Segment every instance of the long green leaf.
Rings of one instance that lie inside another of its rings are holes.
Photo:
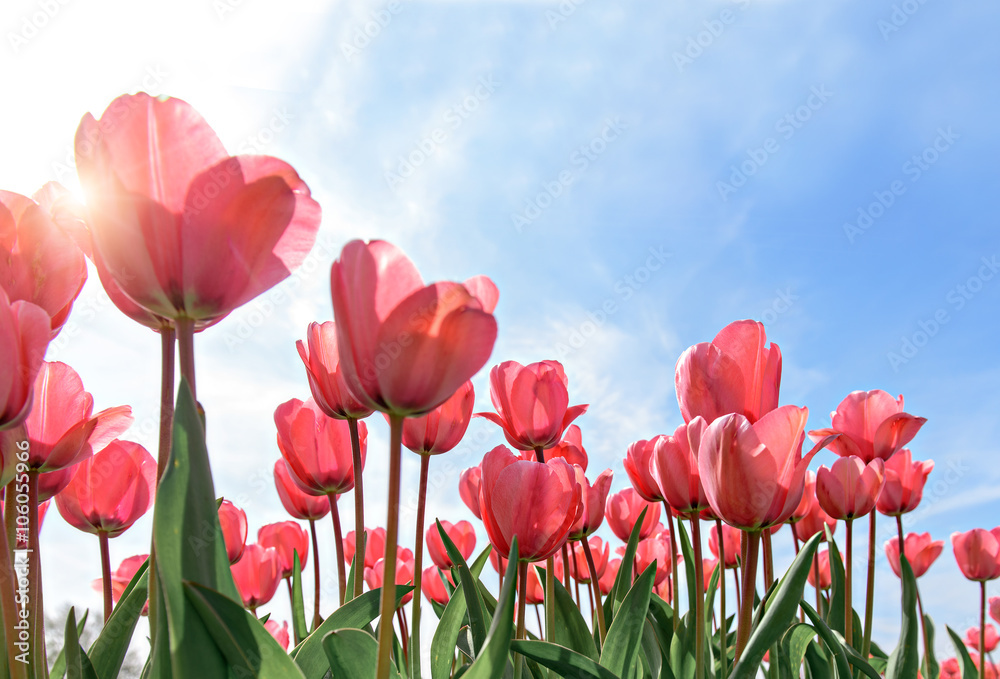
[[[922,664],[923,669],[922,673],[924,677],[937,677],[940,671],[940,667],[936,659],[934,652],[934,643],[935,629],[930,616],[925,614],[923,617],[926,633],[926,639],[927,647],[925,650],[925,658]],[[930,667],[926,667],[929,663]]]
[[[681,546],[684,562],[684,568],[688,600],[688,611],[692,613],[695,609],[694,603],[696,596],[695,560],[692,546],[689,535],[683,521],[679,519],[676,523],[678,532],[678,540]],[[677,591],[678,585],[674,583],[675,592]]]
[[[918,618],[916,610],[916,581],[911,568],[904,554],[900,554],[900,563],[902,587],[902,617],[899,641],[896,648],[891,654],[887,666],[886,679],[907,679],[917,676],[920,664],[919,649],[919,635]]]
[[[59,652],[53,663],[50,673],[50,679],[63,679],[66,672],[66,668],[65,645]],[[85,625],[90,610],[86,610],[77,625],[77,637],[82,636]]]
[[[98,637],[91,646],[88,654],[99,677],[117,677],[121,669],[137,624],[146,605],[148,596],[148,558],[133,577]]]
[[[842,678],[852,677],[849,663],[841,637],[836,634],[810,605],[803,600],[799,605],[810,620],[829,651],[833,656],[838,676]],[[807,651],[807,660],[809,657],[809,651]]]
[[[451,673],[451,667],[460,632],[466,615],[465,590],[460,586],[455,588],[441,616],[432,639],[430,651],[430,663],[432,679],[447,679]],[[476,560],[470,570],[473,575],[478,578],[487,560],[491,548],[486,548]]]
[[[693,614],[690,612],[684,615],[672,637],[669,659],[669,666],[674,676],[678,679],[694,679],[696,669],[695,646],[695,631],[693,627]]]
[[[606,624],[610,626],[613,622],[617,603],[621,602],[632,585],[632,569],[639,540],[639,535],[648,508],[644,508],[640,513],[633,528],[626,546],[616,578],[608,595],[603,602]]]
[[[322,639],[322,645],[329,663],[329,668],[334,678],[367,679],[375,676],[377,663],[378,643],[372,635],[363,630],[347,628],[330,632]],[[400,677],[395,663],[390,663],[389,677],[393,679]]]
[[[67,679],[98,679],[89,657],[80,645],[75,614],[75,609],[71,606],[65,627],[65,642],[64,646],[66,661],[66,673]]]
[[[809,679],[834,679],[832,668],[824,654],[822,647],[818,642],[814,641],[809,644],[805,656]]]
[[[816,636],[815,630],[809,625],[802,623],[792,625],[783,637],[781,643],[784,657],[787,661],[787,668],[782,668],[783,674],[786,669],[789,676],[799,677],[799,668],[803,662],[808,646]]]
[[[498,607],[487,636],[469,670],[463,675],[468,679],[499,679],[508,667],[508,657],[513,631],[515,604],[515,594],[517,582],[517,562],[518,548],[516,535],[512,541],[503,587],[498,598]]]
[[[619,613],[611,624],[602,650],[599,664],[621,677],[630,677],[633,669],[640,645],[656,571],[656,562],[650,564],[635,582],[620,606]],[[623,561],[622,568],[627,567]]]
[[[301,564],[297,550],[293,550],[292,599],[291,603],[292,611],[292,621],[294,640],[294,645],[298,645],[308,634],[309,630],[305,618],[305,612],[302,582]]]
[[[553,638],[548,640],[555,644],[569,648],[590,658],[596,662],[599,658],[596,645],[590,631],[575,602],[557,577],[554,581],[555,587],[555,610],[556,622]],[[546,600],[545,605],[550,605]]]
[[[439,521],[436,521],[437,528],[449,557],[459,572],[460,581],[465,594],[466,605],[469,617],[470,630],[478,653],[484,643],[487,632],[487,624],[481,600],[476,582],[464,558]]]
[[[543,641],[521,640],[514,640],[510,646],[513,651],[531,659],[552,670],[560,677],[576,677],[580,679],[618,679],[617,675],[585,656],[565,647]]]
[[[969,653],[962,638],[953,630],[947,625],[946,630],[956,650],[956,655],[959,659],[961,666],[963,679],[971,679],[978,678],[979,674],[978,670]]]
[[[826,616],[827,625],[843,637],[845,633],[845,594],[846,582],[845,567],[838,546],[832,539],[829,543],[829,558],[831,574],[831,590],[829,606]]]

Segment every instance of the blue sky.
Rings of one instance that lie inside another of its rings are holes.
[[[77,188],[68,152],[82,113],[98,114],[117,94],[142,90],[186,98],[208,119],[231,151],[273,154],[294,164],[325,211],[319,243],[306,268],[283,286],[284,299],[252,303],[198,338],[199,379],[218,491],[246,505],[252,529],[284,517],[268,475],[277,454],[271,417],[276,404],[308,393],[294,345],[309,321],[330,319],[328,266],[348,238],[387,238],[410,254],[428,281],[489,274],[501,290],[498,341],[491,361],[561,359],[570,377],[571,401],[593,404],[580,423],[593,469],[614,468],[616,491],[627,482],[620,461],[630,441],[672,431],[679,422],[672,371],[679,353],[739,317],[761,319],[785,356],[781,402],[809,406],[814,429],[828,424],[828,414],[851,390],[880,388],[905,397],[908,411],[929,420],[912,445],[915,457],[937,462],[916,529],[946,540],[952,531],[994,526],[1000,513],[1000,473],[997,468],[999,245],[995,219],[998,81],[1000,9],[987,3],[856,1],[827,6],[771,0],[685,4],[642,2],[610,7],[597,2],[290,2],[280,12],[262,0],[192,0],[151,8],[124,2],[16,1],[0,13],[0,79],[8,96],[0,114],[0,187],[29,194],[50,179]],[[136,439],[154,446],[158,342],[108,304],[94,277],[51,358],[70,362],[103,407],[129,402],[137,412]],[[100,597],[80,589],[97,574],[97,540],[74,531],[53,514],[42,537],[53,600],[96,606]],[[434,460],[432,516],[470,518],[455,491],[458,473],[503,439],[495,426],[477,420],[460,450]],[[924,580],[925,604],[936,620],[964,631],[976,616],[975,587],[961,579],[949,546]],[[368,512],[383,522],[386,426],[372,423]],[[896,580],[882,560],[876,639],[894,646]],[[111,544],[114,561],[144,550],[149,519]],[[476,380],[479,410],[489,407],[485,370]],[[416,463],[408,460],[406,482],[415,487]]]

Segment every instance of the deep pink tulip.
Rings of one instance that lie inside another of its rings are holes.
[[[884,483],[884,462],[877,457],[867,464],[858,456],[838,457],[830,468],[822,465],[816,473],[816,493],[819,504],[830,517],[840,520],[845,520],[867,515],[873,510]]]
[[[475,531],[471,523],[463,520],[453,524],[446,520],[439,520],[442,526],[449,537],[458,549],[464,559],[468,560],[475,548],[476,542],[476,536]],[[445,570],[449,569],[454,565],[449,557],[436,524],[427,529],[425,536],[427,551],[433,562],[437,567]]]
[[[984,650],[988,653],[994,651],[1000,641],[996,628],[991,624],[987,623],[985,627],[985,645]],[[964,643],[970,648],[976,650],[978,649],[980,638],[980,627],[970,627],[966,632]]]
[[[276,620],[269,618],[264,625],[267,630],[283,649],[287,651],[290,643],[290,639],[287,621],[283,621],[280,626]]]
[[[331,270],[331,286],[342,372],[350,390],[365,406],[387,413],[408,416],[427,413],[445,401],[486,363],[496,342],[497,326],[490,307],[495,303],[495,286],[483,277],[468,287],[460,283],[444,282],[425,286],[416,268],[400,249],[384,241],[363,242],[356,240],[346,244]],[[490,295],[484,295],[485,288],[492,288]]]
[[[626,488],[608,498],[605,511],[606,520],[613,533],[621,540],[627,543],[633,528],[642,510],[647,509],[646,514],[639,532],[639,540],[645,539],[651,536],[657,527],[660,516],[660,508],[658,504],[648,502],[642,498],[638,492],[631,488]]]
[[[298,339],[296,346],[301,359],[305,367],[313,399],[319,407],[327,416],[339,419],[361,419],[370,415],[373,411],[359,402],[353,395],[348,388],[340,366],[340,358],[337,346],[337,331],[334,321],[321,323],[310,323],[307,330],[306,343]]]
[[[518,556],[521,561],[539,561],[555,554],[565,543],[570,530],[582,511],[581,490],[575,479],[574,469],[560,457],[544,463],[521,460],[505,446],[501,445],[487,453],[482,462],[482,480],[480,492],[480,504],[487,533],[493,546],[505,559],[509,556],[511,539],[516,535],[518,539]]]
[[[40,474],[38,478],[38,494],[40,502],[51,499],[64,490],[72,480],[76,470],[76,466],[71,466],[64,469]]]
[[[247,518],[245,512],[228,500],[223,499],[218,509],[218,515],[228,558],[231,564],[238,562],[244,554],[248,530]]]
[[[55,224],[46,210],[30,198],[14,193],[0,190],[0,252],[6,253],[0,260],[0,287],[11,301],[24,300],[42,308],[51,320],[51,336],[55,337],[66,321],[71,309],[87,278],[85,257],[72,238]]]
[[[636,550],[636,563],[638,572],[642,573],[651,563],[656,562],[656,574],[654,578],[654,585],[658,585],[671,574],[672,564],[672,553],[669,538],[669,532],[665,531],[651,537],[639,540]]]
[[[447,452],[456,447],[466,433],[472,414],[475,397],[472,381],[467,381],[459,387],[457,391],[443,403],[428,413],[420,417],[407,418],[404,422],[402,440],[403,446],[415,453],[426,455],[434,455]]]
[[[702,438],[699,454],[699,473],[707,497],[714,513],[732,526],[745,530],[757,530],[784,523],[797,507],[802,497],[806,469],[812,458],[825,443],[825,439],[802,458],[801,452],[808,409],[789,405],[770,411],[753,424],[742,414],[725,415],[710,424]]]
[[[582,443],[582,434],[580,428],[575,424],[568,427],[562,439],[552,447],[544,450],[543,457],[544,461],[557,457],[563,458],[570,464],[579,466],[586,472],[589,460]],[[537,454],[531,450],[522,450],[520,454],[521,459],[537,461]]]
[[[588,541],[594,561],[594,569],[599,580],[607,569],[610,552],[610,545],[597,536],[591,536]],[[573,543],[573,554],[571,558],[570,569],[571,575],[582,584],[589,584],[592,578],[582,545]]]
[[[442,605],[446,605],[449,600],[449,593],[442,580],[441,577],[444,572],[434,565],[422,570],[421,589],[425,597],[429,600]]]
[[[10,302],[6,293],[0,286],[0,354],[3,358],[0,364],[0,430],[11,428],[23,422],[32,407],[32,390],[50,340],[50,319],[42,308],[25,301]],[[4,482],[9,482],[5,475]]]
[[[379,559],[383,558],[385,551],[385,545],[386,531],[381,526],[374,529],[366,528],[366,533],[364,566],[371,569]],[[344,541],[344,547],[345,563],[350,564],[354,558],[356,547],[355,531],[349,531],[346,535]]]
[[[957,658],[952,657],[941,661],[940,668],[940,675],[939,679],[962,679],[962,672]]]
[[[129,427],[133,420],[130,406],[108,408],[93,415],[93,396],[84,390],[81,379],[73,369],[63,362],[42,363],[35,380],[31,412],[20,426],[0,433],[0,447],[8,449],[27,438],[29,445],[28,466],[43,473],[65,469],[82,461],[106,445]]]
[[[944,541],[932,541],[930,533],[908,533],[904,539],[904,545],[905,555],[910,565],[915,577],[919,578],[925,573],[943,551]],[[898,537],[893,537],[885,543],[884,547],[888,562],[896,576],[901,578],[899,543]]]
[[[912,416],[903,411],[903,396],[895,399],[882,390],[856,391],[848,395],[831,415],[832,427],[808,432],[813,441],[834,434],[841,435],[828,446],[835,454],[845,457],[853,455],[860,457],[866,464],[876,458],[887,460],[909,442],[926,422],[926,418]]]
[[[590,535],[598,529],[604,521],[605,508],[614,472],[608,469],[601,473],[595,480],[593,486],[589,483],[582,468],[578,465],[574,465],[575,480],[581,489],[581,501],[583,509],[579,517],[572,527],[569,534],[569,540],[579,540]]]
[[[304,492],[292,478],[285,460],[280,459],[275,462],[274,471],[275,484],[279,498],[286,511],[294,518],[302,520],[317,520],[322,518],[330,512],[330,504],[329,497],[325,495],[317,496]]]
[[[272,548],[266,548],[258,544],[250,544],[245,547],[242,558],[231,566],[232,574],[245,606],[253,611],[258,607],[269,602],[274,595],[281,580],[280,560],[277,551]]]
[[[599,578],[598,583],[603,596],[609,595],[621,565],[621,558],[609,559],[609,561],[603,575]]]
[[[818,552],[814,558],[814,565],[808,571],[807,579],[810,585],[817,587],[816,581],[817,569],[819,577],[819,589],[824,590],[829,589],[832,585],[832,578],[830,566],[830,559],[829,550],[825,550]]]
[[[460,497],[466,505],[478,519],[482,519],[481,510],[479,502],[481,479],[481,469],[478,465],[463,471],[460,476],[459,489]]]
[[[193,319],[197,327],[206,327],[285,279],[302,263],[314,244],[321,212],[305,184],[288,164],[269,156],[229,156],[211,127],[183,100],[138,94],[116,98],[98,121],[87,113],[76,133],[76,164],[88,202],[94,259],[127,297],[152,314],[169,319]]]
[[[804,489],[802,497],[798,505],[788,520],[791,525],[806,517],[815,502],[815,471],[807,470],[804,480]]]
[[[518,450],[548,449],[556,445],[569,425],[587,410],[587,405],[569,406],[568,381],[561,363],[552,359],[523,366],[515,361],[506,361],[494,367],[490,373],[490,394],[496,413],[484,412],[477,415],[488,419],[501,427],[508,442]]]
[[[414,563],[411,550],[403,549],[398,552],[396,561],[395,578],[396,585],[412,585],[414,570]],[[384,571],[385,561],[380,557],[373,567],[365,567],[364,578],[371,590],[381,588],[384,581]],[[412,592],[405,595],[400,602],[398,608],[410,602],[413,596]]]
[[[698,455],[702,437],[707,427],[706,421],[697,415],[688,423],[679,425],[673,435],[656,437],[652,460],[652,474],[663,497],[674,511],[689,518],[694,514],[709,506],[700,478],[698,464]]]
[[[326,416],[311,398],[304,402],[294,398],[278,406],[274,415],[277,432],[278,447],[291,473],[291,477],[304,492],[316,494],[342,494],[354,488],[353,454],[349,426],[345,420],[338,420]],[[362,462],[366,459],[367,428],[364,422],[358,422]]]
[[[532,605],[543,604],[545,595],[543,584],[536,568],[541,568],[544,574],[544,570],[545,562],[529,564],[527,571],[528,575],[528,580],[526,590],[525,602]]]
[[[777,407],[780,385],[782,360],[779,346],[773,343],[767,345],[766,333],[762,324],[751,319],[732,322],[721,330],[711,342],[696,344],[685,351],[678,360],[675,371],[675,384],[682,417],[687,423],[697,416],[703,417],[709,424],[726,414],[741,414],[752,424]]]
[[[811,538],[815,534],[819,533],[824,536],[820,539],[825,542],[826,527],[829,527],[831,536],[835,534],[837,522],[834,518],[827,514],[817,499],[815,473],[808,471],[806,477],[807,481],[800,506],[806,504],[806,514],[791,524],[791,528],[794,535],[799,541],[804,542]]]
[[[135,575],[148,558],[148,554],[141,554],[124,559],[117,569],[111,573],[111,585],[113,601],[117,604]],[[98,578],[91,583],[93,589],[98,592],[103,592],[103,578]],[[147,601],[140,615],[148,615],[148,599]]]
[[[278,554],[281,579],[293,576],[294,566],[294,553],[297,552],[300,560],[300,569],[305,567],[308,560],[309,544],[309,534],[297,523],[293,521],[286,521],[266,525],[261,527],[258,532],[258,544],[266,548],[274,548]]]
[[[623,462],[625,470],[633,487],[640,496],[648,502],[657,503],[664,499],[661,491],[652,472],[652,463],[655,446],[661,435],[649,440],[640,440],[629,445]]]
[[[885,484],[880,494],[876,505],[879,512],[886,515],[895,516],[910,512],[918,506],[922,498],[923,489],[927,479],[934,466],[933,461],[913,461],[910,450],[905,448],[900,450],[885,462]]]
[[[1000,673],[994,663],[990,662],[988,658],[981,668],[979,654],[975,651],[970,651],[970,656],[977,670],[982,672],[980,675],[981,679],[996,679]]]
[[[973,529],[964,533],[956,532],[952,534],[951,539],[956,560],[965,577],[974,581],[988,581],[1000,577],[1000,526],[989,531],[979,528]]]
[[[723,545],[725,553],[725,568],[735,568],[739,566],[740,553],[741,531],[724,523],[722,527]],[[709,544],[710,550],[717,560],[719,557],[719,539],[717,527],[713,525],[710,530],[709,537]]]
[[[709,592],[710,588],[711,580],[715,570],[718,565],[718,560],[713,558],[703,558],[703,571],[704,591]]]
[[[79,530],[94,534],[106,533],[111,538],[119,536],[152,507],[156,482],[156,461],[140,444],[115,439],[95,454],[76,465],[73,478],[64,490],[54,497],[59,512],[68,523]]]
[[[1000,624],[1000,596],[996,596],[989,599],[989,613],[991,618],[999,624]]]

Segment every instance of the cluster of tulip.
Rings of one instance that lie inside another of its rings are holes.
[[[334,321],[311,324],[298,346],[312,398],[277,405],[275,488],[292,520],[263,526],[249,545],[247,515],[229,501],[216,499],[195,385],[194,336],[290,275],[311,251],[321,212],[297,173],[283,161],[263,156],[229,156],[208,124],[185,102],[137,94],[117,98],[99,120],[86,114],[77,132],[76,155],[86,209],[58,185],[48,185],[32,198],[0,191],[0,382],[0,442],[5,530],[0,530],[1,678],[49,677],[44,644],[39,529],[50,497],[67,522],[101,540],[105,627],[89,650],[81,647],[74,610],[66,623],[66,644],[52,672],[108,679],[118,675],[139,615],[149,615],[151,650],[144,677],[292,677],[421,675],[421,592],[440,617],[430,649],[432,678],[560,675],[602,678],[754,676],[764,664],[769,676],[878,677],[996,676],[987,655],[998,643],[986,612],[1000,623],[1000,597],[987,602],[986,582],[1000,577],[1000,528],[952,535],[954,554],[965,577],[980,583],[980,626],[956,641],[957,656],[938,664],[916,583],[944,548],[927,534],[903,534],[902,515],[916,509],[934,463],[913,460],[907,445],[925,422],[884,391],[853,392],[833,411],[831,427],[807,432],[815,445],[803,455],[808,408],[779,404],[782,355],[756,321],[738,321],[681,354],[674,377],[683,423],[673,432],[629,445],[623,463],[632,486],[613,494],[611,469],[591,477],[578,419],[589,406],[570,404],[567,375],[557,361],[499,363],[489,372],[493,412],[475,413],[499,426],[511,448],[499,444],[461,475],[458,493],[484,528],[491,544],[470,564],[477,538],[470,522],[425,521],[430,458],[456,448],[474,415],[473,377],[489,360],[497,335],[497,288],[487,276],[428,285],[401,250],[383,241],[349,241],[330,270]],[[65,324],[86,277],[89,257],[111,301],[126,315],[161,335],[162,371],[158,458],[122,438],[133,419],[127,405],[98,411],[72,367],[44,360],[47,346]],[[897,535],[884,548],[903,589],[900,643],[889,656],[872,641],[877,513],[896,518]],[[381,411],[389,425],[388,509],[384,528],[366,529],[363,481],[370,415]],[[414,546],[398,545],[402,447],[421,456]],[[321,611],[322,575],[315,522],[329,514],[333,520],[338,602],[334,611]],[[150,553],[128,558],[112,572],[108,544],[153,507]],[[853,609],[853,521],[870,517],[864,618]],[[797,556],[784,576],[774,574],[772,539],[788,523]],[[284,580],[291,600],[292,625],[256,616]],[[311,622],[307,624],[301,584],[311,545],[314,587]],[[343,535],[338,500],[353,490],[355,529]],[[478,578],[488,558],[501,576],[496,598]],[[736,614],[727,618],[725,571],[734,573]],[[615,550],[595,533],[605,521],[623,545]],[[814,473],[806,469],[824,447],[837,457]],[[539,635],[529,633],[524,620],[528,603],[536,605]],[[847,537],[843,553],[832,539],[841,520]],[[708,521],[711,559],[703,555],[702,523]],[[815,587],[815,609],[802,598],[806,581]]]

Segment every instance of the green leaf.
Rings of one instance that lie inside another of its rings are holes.
[[[860,670],[871,679],[882,679],[881,674],[864,659],[859,652],[849,645],[844,647],[845,653],[850,664],[854,667]]]
[[[66,667],[65,646],[59,652],[53,664],[50,674],[50,679],[63,679],[66,672]],[[77,639],[83,632],[86,621],[89,615],[89,611],[87,609],[77,625]],[[3,667],[0,667],[1,672]]]
[[[693,615],[689,613],[682,618],[672,638],[670,650],[670,660],[669,665],[674,676],[678,679],[693,679],[696,671],[695,646],[695,632],[691,623]]]
[[[608,595],[603,602],[606,623],[609,627],[613,622],[616,609],[616,604],[622,601],[632,585],[632,570],[642,524],[648,508],[644,508],[640,514],[633,528],[626,546],[616,578]]]
[[[440,521],[436,521],[437,527],[448,555],[454,565],[458,570],[462,587],[465,592],[466,605],[469,617],[470,629],[478,652],[484,643],[487,632],[486,625],[487,625],[482,603],[476,582],[463,556],[441,525]]]
[[[799,605],[809,618],[820,637],[833,656],[838,676],[842,678],[848,678],[852,676],[849,663],[841,637],[838,637],[822,618],[804,599]],[[809,658],[809,651],[807,651],[807,661]]]
[[[508,665],[508,656],[513,630],[515,607],[515,593],[517,582],[517,561],[518,549],[516,535],[512,541],[503,587],[498,598],[498,607],[487,636],[470,668],[464,675],[468,679],[499,679],[504,673]]]
[[[695,566],[695,559],[691,542],[683,520],[678,519],[677,524],[678,532],[678,536],[684,560],[686,585],[688,598],[688,608],[691,613],[695,610],[694,604],[696,596],[695,585],[696,585]],[[675,591],[678,586],[675,582]]]
[[[780,640],[794,619],[820,537],[816,535],[805,543],[788,570],[775,587],[771,595],[761,602],[764,612],[759,624],[754,628],[740,658],[732,668],[732,677],[754,677],[764,655],[771,646]]]
[[[647,668],[650,677],[660,677],[663,663],[663,657],[657,639],[653,624],[647,614],[643,627],[639,657],[642,662],[643,666]]]
[[[346,582],[345,604],[356,598],[354,596],[356,582],[356,578],[360,578],[363,577],[363,569],[360,570],[356,569],[357,553],[352,558]]]
[[[329,668],[333,677],[342,677],[354,679],[374,678],[376,672],[378,649],[378,643],[372,635],[363,630],[347,628],[329,632],[322,640],[322,646],[329,663]],[[399,675],[395,663],[390,663],[389,675],[391,679],[398,679]]]
[[[186,594],[201,617],[210,635],[222,652],[231,671],[241,677],[268,679],[304,678],[294,662],[257,618],[240,604],[211,589],[195,583],[185,582],[183,586]]]
[[[961,676],[965,679],[974,679],[979,677],[978,670],[969,653],[962,638],[947,625],[946,630],[949,635],[956,650],[956,655],[959,659],[962,671]]]
[[[925,629],[927,647],[925,651],[925,657],[921,667],[923,667],[922,676],[927,677],[938,677],[940,670],[939,664],[936,660],[934,653],[934,641],[935,629],[930,616],[924,614],[923,618]],[[927,667],[928,663],[930,667]]]
[[[670,666],[670,653],[673,636],[673,611],[666,602],[654,593],[650,599],[648,618],[652,624],[652,628],[656,638],[663,660],[661,671],[661,679],[673,679],[673,673]]]
[[[299,645],[289,653],[307,679],[322,679],[329,670],[329,663],[324,650],[322,641],[325,635],[335,630],[341,630],[345,628],[360,629],[371,623],[380,613],[380,605],[381,589],[376,589],[362,594],[335,611]],[[395,589],[397,607],[404,596],[413,590],[412,586],[397,585]]]
[[[308,628],[305,617],[305,610],[303,597],[301,564],[297,550],[293,550],[292,596],[292,620],[294,640],[294,645],[298,645],[308,634]]]
[[[151,593],[150,624],[153,631],[151,678],[158,679],[180,676],[213,679],[228,677],[226,659],[213,640],[199,614],[185,594],[183,582],[193,582],[217,591],[235,602],[241,599],[233,580],[219,522],[214,488],[202,421],[188,382],[182,377],[174,417],[171,453],[158,486],[154,508],[152,562],[155,573],[155,591]]]
[[[886,679],[899,679],[916,677],[920,666],[919,647],[919,636],[918,619],[916,609],[916,580],[904,554],[900,554],[900,563],[902,587],[902,617],[899,641],[896,648],[890,656],[887,667]]]
[[[451,666],[460,632],[466,615],[465,590],[460,586],[454,589],[448,602],[443,611],[431,642],[430,661],[432,679],[447,679],[451,673]],[[470,570],[477,580],[488,558],[491,548],[487,547],[477,558]]]
[[[809,644],[806,652],[805,657],[810,679],[834,679],[832,668],[824,654],[822,647],[818,642],[814,641]]]
[[[149,563],[148,558],[137,571],[126,588],[100,634],[91,646],[88,654],[99,677],[117,677],[120,671],[129,647],[137,623],[147,602],[148,594],[148,567]]]
[[[783,637],[781,643],[784,655],[788,662],[788,668],[790,676],[799,677],[798,669],[802,664],[809,645],[816,636],[815,630],[809,625],[802,623],[798,623],[790,627]]]
[[[590,658],[596,662],[599,658],[593,637],[579,609],[558,578],[554,580],[555,586],[555,610],[556,622],[553,638],[548,640],[555,644],[567,647]],[[550,604],[546,600],[545,607]]]
[[[829,554],[831,574],[831,590],[829,605],[826,616],[827,625],[843,637],[845,633],[845,598],[846,578],[844,565],[838,546],[832,539],[829,543]]]
[[[639,576],[622,602],[618,614],[610,625],[600,659],[601,665],[621,677],[630,677],[638,652],[651,596],[653,583],[656,573],[655,561]],[[622,568],[628,567],[623,560]]]
[[[79,635],[75,615],[75,609],[71,607],[65,626],[65,642],[64,646],[66,662],[66,679],[98,679],[90,659],[79,643]]]
[[[516,640],[510,645],[513,651],[533,660],[555,672],[560,677],[573,677],[581,679],[618,679],[617,675],[585,656],[565,647],[542,641]]]

